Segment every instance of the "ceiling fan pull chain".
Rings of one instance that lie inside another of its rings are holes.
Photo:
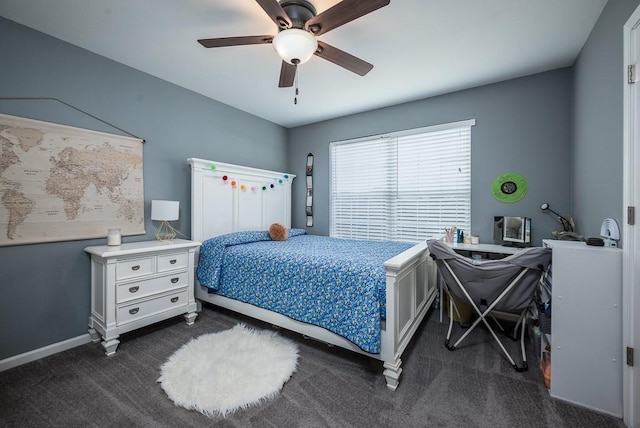
[[[298,69],[296,66],[295,77],[295,90],[294,105],[297,105],[297,97],[299,93],[298,84]]]

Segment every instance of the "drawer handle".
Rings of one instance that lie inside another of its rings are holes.
[[[171,302],[174,303],[176,303],[179,299],[179,297],[173,297],[172,299],[171,297]]]
[[[133,266],[130,268],[134,271],[136,271],[140,269],[140,265],[136,265],[134,266]]]
[[[135,287],[130,287],[129,289],[130,293],[135,293],[139,290],[139,286],[133,286]]]
[[[132,309],[130,309],[129,312],[131,315],[137,314],[139,312],[139,308],[137,307]]]
[[[175,259],[171,259],[169,263],[172,264],[174,264],[178,261]]]
[[[174,284],[177,283],[179,281],[179,277],[174,277],[176,278],[171,278],[170,282]]]

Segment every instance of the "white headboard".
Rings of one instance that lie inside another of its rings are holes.
[[[251,230],[267,230],[272,223],[281,223],[287,227],[291,228],[291,186],[295,175],[194,158],[189,158],[188,161],[191,166],[191,239],[201,242],[212,237],[232,232]]]

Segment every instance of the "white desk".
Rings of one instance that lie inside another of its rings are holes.
[[[624,364],[622,332],[622,262],[623,254],[620,248],[589,246],[582,242],[543,240],[543,245],[552,248],[552,268],[553,272],[551,334],[548,338],[551,345],[551,396],[576,404],[607,413],[619,418],[623,416],[623,398],[622,375]]]
[[[523,248],[505,246],[494,244],[474,244],[452,243],[447,244],[455,251],[461,250],[465,251],[498,254],[511,255],[516,253]]]

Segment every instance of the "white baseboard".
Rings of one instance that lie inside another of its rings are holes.
[[[89,333],[59,342],[37,349],[1,360],[0,361],[0,372],[37,360],[69,349],[89,343],[92,341]]]

